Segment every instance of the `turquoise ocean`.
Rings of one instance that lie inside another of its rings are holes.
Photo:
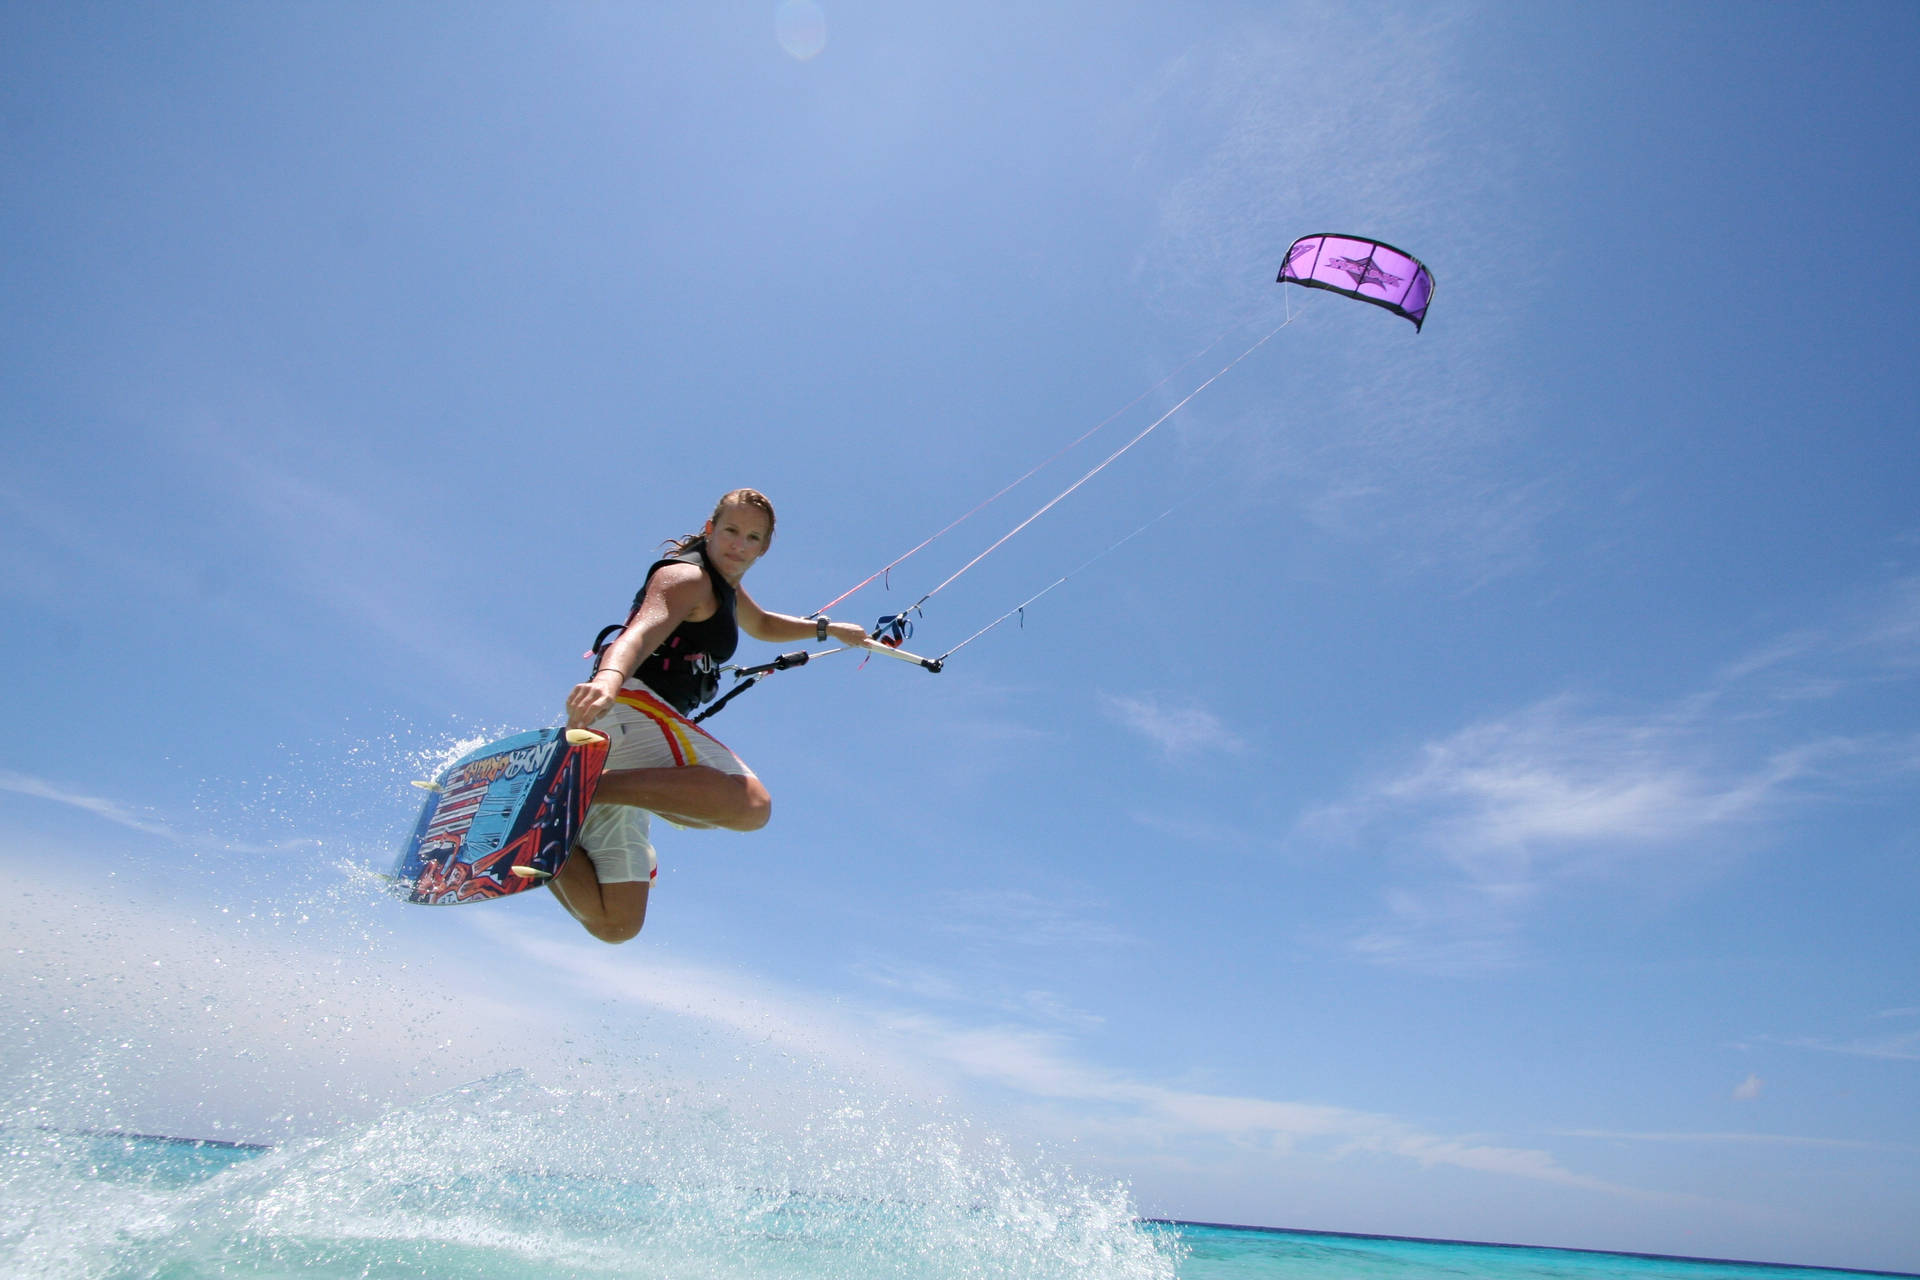
[[[16,1125],[0,1131],[0,1274],[10,1277],[435,1277],[516,1280],[521,1277],[1066,1278],[1225,1280],[1381,1280],[1452,1277],[1468,1280],[1787,1280],[1868,1273],[1740,1263],[1140,1220],[1120,1187],[1088,1185],[938,1124],[900,1125],[855,1109],[784,1137],[743,1125],[712,1100],[541,1089],[511,1072],[318,1138],[265,1146]]]

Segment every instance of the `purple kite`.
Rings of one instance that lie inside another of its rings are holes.
[[[1330,291],[1383,307],[1411,321],[1420,330],[1435,286],[1426,266],[1405,252],[1378,241],[1342,235],[1323,233],[1301,237],[1291,246],[1277,280]]]

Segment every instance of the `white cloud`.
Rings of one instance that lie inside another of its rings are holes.
[[[1549,1152],[1427,1132],[1386,1115],[1336,1106],[1194,1092],[1168,1088],[1074,1060],[1059,1036],[1019,1029],[954,1026],[921,1014],[897,1015],[886,1025],[933,1057],[951,1064],[967,1075],[1037,1098],[1097,1108],[1103,1132],[1141,1149],[1218,1141],[1289,1151],[1310,1148],[1333,1160],[1366,1153],[1394,1157],[1425,1167],[1442,1166],[1632,1197],[1646,1193],[1567,1170]]]
[[[1609,715],[1568,696],[1474,724],[1419,748],[1413,760],[1298,822],[1296,840],[1325,848],[1355,848],[1380,857],[1394,878],[1382,891],[1381,917],[1357,936],[1356,949],[1370,958],[1449,972],[1511,961],[1519,952],[1527,913],[1573,887],[1637,885],[1654,893],[1695,885],[1759,842],[1779,820],[1850,790],[1886,782],[1911,767],[1912,744],[1880,735],[1813,735],[1795,743],[1765,744],[1763,732],[1717,697],[1699,697],[1658,713]]]
[[[1388,872],[1378,915],[1351,938],[1356,952],[1376,961],[1440,971],[1480,969],[1512,962],[1522,952],[1529,915],[1574,888],[1633,887],[1659,895],[1697,887],[1768,838],[1785,818],[1871,787],[1901,787],[1920,764],[1920,738],[1875,727],[1823,732],[1817,715],[1855,727],[1859,709],[1841,696],[1906,677],[1904,646],[1920,590],[1903,580],[1842,608],[1832,626],[1801,628],[1723,666],[1705,687],[1668,705],[1638,712],[1607,710],[1571,695],[1548,698],[1508,715],[1489,717],[1424,745],[1405,762],[1301,820],[1293,837],[1305,846],[1361,851],[1379,858]],[[1894,1057],[1920,1051],[1920,1043],[1894,1037],[1834,1049]]]
[[[1750,1073],[1733,1090],[1732,1096],[1735,1100],[1744,1101],[1756,1100],[1761,1096],[1764,1090],[1764,1081],[1756,1074]]]
[[[1798,703],[1834,697],[1853,689],[1911,677],[1920,667],[1920,576],[1883,580],[1856,592],[1836,608],[1831,619],[1822,624],[1807,626],[1765,643],[1725,667],[1705,697],[1711,700],[1746,692],[1757,705]]]
[[[1304,819],[1297,834],[1311,843],[1354,845],[1382,853],[1401,881],[1384,890],[1385,916],[1359,936],[1356,947],[1370,958],[1442,968],[1478,967],[1511,957],[1525,912],[1545,896],[1574,884],[1616,881],[1629,870],[1642,879],[1689,877],[1794,798],[1795,786],[1847,747],[1839,742],[1813,743],[1738,760],[1687,714],[1611,715],[1592,711],[1570,698],[1554,698],[1508,716],[1482,721],[1423,747],[1409,766]]]
[[[1904,1153],[1920,1152],[1920,1148],[1910,1145],[1861,1140],[1824,1138],[1793,1135],[1741,1132],[1645,1132],[1602,1130],[1562,1130],[1554,1136],[1616,1142],[1805,1148],[1817,1149],[1881,1151]]]
[[[540,973],[545,987],[555,978],[564,988],[594,1001],[614,1000],[687,1020],[695,1026],[724,1030],[736,1043],[768,1047],[792,1061],[824,1064],[882,1082],[903,1096],[930,1097],[942,1092],[948,1081],[911,1058],[889,1053],[871,1037],[868,1024],[851,1005],[804,990],[780,985],[759,976],[680,961],[653,949],[640,962],[633,948],[581,943],[531,931],[497,911],[469,911],[467,926],[486,939],[492,952],[513,954],[515,968],[523,973]]]
[[[1185,843],[1246,844],[1258,837],[1247,829],[1217,820],[1210,815],[1203,817],[1190,812],[1175,814],[1146,809],[1133,809],[1126,812],[1129,819],[1147,830]]]
[[[1075,901],[1071,892],[1045,896],[1024,890],[986,888],[943,892],[936,896],[932,929],[960,943],[952,958],[953,972],[870,959],[857,967],[857,975],[894,998],[910,997],[921,1005],[1020,1020],[1052,1027],[1094,1028],[1105,1019],[1078,1007],[1055,990],[1030,985],[1036,960],[1042,972],[1051,967],[1046,956],[1070,956],[1076,966],[1095,956],[1137,946],[1139,941],[1107,921],[1099,901]]]
[[[1208,753],[1238,754],[1247,750],[1247,742],[1212,712],[1199,706],[1168,703],[1153,695],[1131,696],[1102,694],[1100,703],[1109,717],[1129,730],[1147,739],[1169,760],[1185,759]]]
[[[1536,705],[1513,716],[1481,722],[1425,748],[1416,767],[1380,785],[1374,800],[1429,813],[1429,833],[1454,861],[1482,883],[1525,882],[1541,861],[1573,848],[1604,844],[1614,850],[1663,845],[1754,815],[1779,788],[1803,772],[1812,751],[1789,752],[1745,769],[1727,769],[1694,737],[1692,725],[1662,715],[1640,718],[1591,714],[1563,697]]]
[[[162,823],[140,815],[115,801],[71,791],[42,779],[8,770],[0,770],[0,790],[45,800],[84,811],[104,820],[141,833],[176,840],[181,839],[173,830]]]
[[[1855,1037],[1843,1040],[1809,1036],[1793,1037],[1761,1037],[1765,1042],[1787,1047],[1832,1054],[1892,1061],[1920,1061],[1920,1028],[1887,1035]]]
[[[1130,945],[1134,940],[1121,930],[1070,903],[1018,889],[977,888],[963,892],[947,891],[938,896],[941,931],[974,940],[996,952],[1011,947],[1032,948],[1065,947],[1084,952],[1088,949],[1110,949]]]
[[[1920,577],[1909,577],[1893,583],[1881,597],[1870,605],[1857,643],[1877,660],[1893,667],[1910,670],[1920,666]]]
[[[868,960],[854,967],[855,975],[894,998],[908,998],[923,1004],[975,1009],[1049,1025],[1091,1030],[1106,1021],[1102,1016],[1077,1008],[1056,993],[1039,988],[1008,992],[1001,984],[980,979],[977,975],[961,977],[920,966],[915,967]]]
[[[85,812],[100,819],[142,834],[158,837],[178,844],[217,848],[238,853],[282,853],[319,848],[322,841],[311,837],[297,837],[265,842],[243,842],[221,839],[205,833],[187,833],[115,800],[73,791],[47,780],[0,768],[0,790],[47,801]]]

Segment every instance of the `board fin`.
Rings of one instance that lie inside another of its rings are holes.
[[[421,790],[433,793],[439,793],[443,790],[438,783],[428,780],[412,780],[411,785]]]
[[[516,865],[511,868],[513,874],[523,879],[551,879],[553,873],[530,865]]]

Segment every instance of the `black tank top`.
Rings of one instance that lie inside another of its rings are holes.
[[[736,616],[736,588],[713,569],[700,548],[692,548],[655,562],[648,570],[647,583],[660,568],[672,564],[693,564],[705,570],[718,607],[713,615],[705,620],[683,622],[638,667],[634,675],[685,715],[717,692],[720,667],[736,652],[739,634]],[[648,588],[645,581],[635,597],[632,608],[638,610]]]

